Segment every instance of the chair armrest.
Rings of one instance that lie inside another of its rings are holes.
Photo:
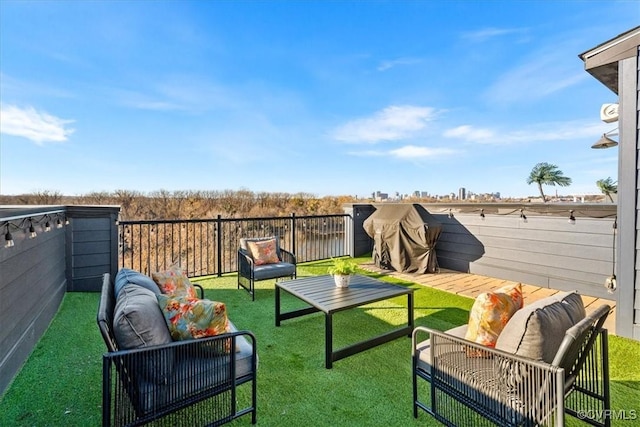
[[[252,265],[254,263],[253,259],[249,253],[245,250],[241,249],[238,249],[238,258],[240,262],[245,262]]]
[[[295,255],[291,252],[284,249],[280,248],[282,259],[281,261],[296,265],[297,264],[297,260]]]
[[[511,360],[527,364],[545,369],[550,368],[555,368],[551,364],[541,361],[537,361],[483,345],[466,339],[449,334],[445,332],[421,326],[419,326],[414,329],[412,336],[412,354],[415,354],[417,344],[422,340],[418,340],[421,333],[429,333],[430,335],[432,352],[438,353],[435,350],[438,346],[456,344],[461,349],[472,349],[482,353],[485,358],[497,357]],[[474,357],[470,357],[472,360]]]
[[[200,299],[204,299],[204,290],[202,286],[196,283],[192,283],[193,286],[198,289],[198,293],[200,294]]]
[[[243,277],[251,277],[254,269],[254,261],[248,253],[242,249],[238,249],[238,274]]]
[[[235,351],[237,338],[243,336],[252,348],[251,365],[251,374],[255,375],[257,368],[257,349],[255,336],[251,331],[241,330],[198,339],[179,341],[136,349],[125,350],[103,353],[103,363],[106,369],[108,365],[112,365],[117,370],[113,373],[121,377],[126,376],[126,381],[138,381],[142,378],[148,382],[152,376],[157,377],[159,382],[166,386],[171,383],[167,380],[175,366],[170,362],[180,360],[180,364],[193,364],[192,371],[197,371],[202,362],[202,358],[218,358],[220,366],[236,363],[236,357],[239,353]],[[179,378],[172,387],[181,388],[180,381],[187,381],[183,378]],[[240,383],[249,378],[238,378]],[[123,372],[120,368],[126,368]]]
[[[438,333],[438,332],[442,333],[442,331],[437,331],[437,330],[422,326],[416,326],[412,333],[412,356],[416,356],[417,347],[418,343],[422,342],[426,338],[426,334]]]
[[[165,349],[169,349],[180,352],[189,351],[192,355],[191,351],[202,347],[202,346],[226,340],[235,340],[235,337],[244,336],[247,338],[253,349],[255,355],[256,347],[256,340],[255,336],[252,332],[245,330],[241,330],[198,339],[178,341],[174,341],[170,343],[150,346],[142,348],[126,350],[120,350],[113,352],[104,353],[104,358],[115,358],[125,356],[134,359],[139,359],[144,360],[151,354]]]

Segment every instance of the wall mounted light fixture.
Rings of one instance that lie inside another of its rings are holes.
[[[617,279],[615,274],[616,254],[615,246],[616,246],[617,219],[617,215],[614,219],[613,227],[612,252],[612,272],[611,276],[607,277],[605,281],[605,287],[608,293],[612,294],[616,290],[617,286]]]
[[[614,129],[614,130],[604,133],[601,137],[597,142],[593,144],[591,148],[596,149],[601,149],[613,147],[618,145],[618,142],[610,138],[609,135],[618,135],[618,129]]]

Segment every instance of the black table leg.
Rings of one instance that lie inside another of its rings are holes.
[[[327,370],[332,368],[333,355],[332,344],[332,314],[326,314],[325,317],[325,364]]]
[[[408,320],[409,332],[408,337],[411,337],[414,327],[414,308],[413,293],[409,293],[408,295],[407,293],[408,301]]]
[[[276,283],[275,290],[275,323],[276,327],[279,327],[280,325],[280,288],[279,288]]]

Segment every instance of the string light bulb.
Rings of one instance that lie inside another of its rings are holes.
[[[6,248],[10,248],[14,246],[14,241],[9,229],[9,223],[7,223],[6,226],[5,243],[4,247]]]
[[[576,223],[576,219],[574,215],[574,210],[570,210],[569,222],[570,224],[574,224]]]
[[[48,232],[51,231],[51,226],[49,221],[48,220],[46,222],[45,221],[44,232]]]
[[[520,218],[521,218],[523,222],[527,222],[527,218],[525,214],[524,213],[524,209],[520,209]]]
[[[33,223],[31,219],[29,219],[29,225],[30,223],[28,230],[30,239],[33,239],[37,237],[37,234],[33,225]]]
[[[58,217],[56,221],[56,228],[62,228],[63,226],[62,222],[59,217]]]
[[[480,212],[480,216],[483,220],[485,217],[484,210],[485,209],[481,208]]]

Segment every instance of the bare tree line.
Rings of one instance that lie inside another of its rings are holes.
[[[214,218],[218,215],[227,218],[287,216],[293,213],[297,215],[343,214],[342,204],[356,201],[352,196],[334,196],[318,197],[310,193],[254,192],[247,190],[202,190],[170,191],[161,189],[146,194],[135,190],[116,190],[112,192],[92,192],[77,196],[66,196],[59,192],[45,190],[16,196],[0,195],[0,204],[5,205],[121,205],[121,220],[175,219]]]

